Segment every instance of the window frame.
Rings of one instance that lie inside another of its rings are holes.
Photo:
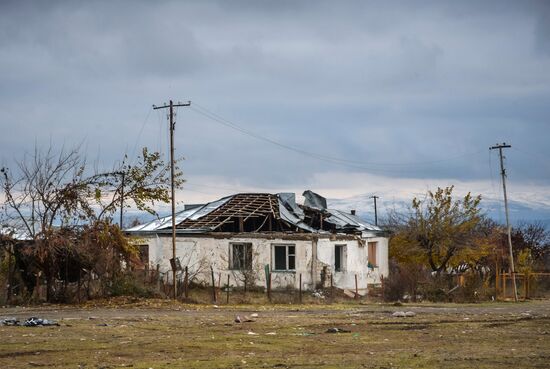
[[[296,244],[281,244],[271,244],[271,258],[272,256],[271,265],[271,270],[274,272],[279,272],[296,273]],[[275,251],[277,247],[285,247],[285,263],[286,269],[276,269],[276,253]],[[290,256],[294,256],[294,268],[289,270],[290,260]],[[289,248],[294,246],[294,253],[292,254],[289,253]]]
[[[368,242],[367,243],[367,254],[368,262],[374,267],[378,267],[378,241],[370,241]],[[374,262],[371,261],[372,254],[375,256],[374,257]],[[371,254],[371,247],[373,247],[375,251]]]
[[[229,262],[228,269],[235,271],[247,271],[252,270],[253,258],[253,244],[250,242],[229,242]],[[239,268],[235,267],[235,259],[234,261],[235,253],[235,246],[244,246],[245,248],[245,264],[250,264]],[[250,254],[250,261],[246,260],[246,254]],[[251,248],[249,252],[246,252],[247,247]]]
[[[334,254],[335,258],[334,263],[334,271],[337,272],[345,272],[347,268],[346,269],[347,259],[347,244],[336,244],[335,243],[334,248],[335,253]],[[340,268],[337,269],[336,260],[336,258],[337,250],[340,249],[340,256],[339,254],[340,260]]]

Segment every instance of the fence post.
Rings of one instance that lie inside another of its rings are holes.
[[[527,298],[530,298],[530,273],[526,274],[528,275],[527,282]]]
[[[184,297],[187,299],[189,295],[189,281],[188,270],[188,266],[185,267],[184,284]]]
[[[502,283],[503,281],[502,285],[503,297],[505,300],[506,296],[506,273],[502,273]]]
[[[214,267],[210,266],[211,271],[212,285],[212,292],[213,302],[215,303],[217,302],[216,295],[215,280],[213,268]]]
[[[331,272],[330,279],[330,292],[331,302],[334,298],[334,294],[333,281],[333,275]]]
[[[383,300],[385,300],[385,294],[384,290],[385,290],[384,280],[384,276],[382,274],[380,278],[381,282],[381,286],[382,292],[381,291],[382,299]]]
[[[157,292],[160,292],[160,266],[158,263],[156,266],[156,272],[155,277],[156,275],[157,288]]]
[[[226,304],[229,304],[230,286],[229,288],[230,282],[230,274],[228,274],[227,277],[226,294]]]
[[[299,303],[302,304],[302,275],[300,272],[299,277]]]
[[[528,288],[529,290],[529,274],[530,273],[526,272],[524,273],[523,274],[523,292],[525,300],[527,300],[527,296],[529,295]]]
[[[220,300],[220,302],[222,298],[221,293],[221,282],[222,274],[223,273],[219,272],[218,277],[218,285],[216,290],[217,294],[217,298],[221,299]]]
[[[269,273],[268,280],[268,292],[267,290],[268,294],[268,299],[270,303],[271,301],[271,281],[272,281],[271,277],[271,273]]]
[[[359,297],[359,289],[357,285],[357,274],[355,274],[355,299],[357,300]]]

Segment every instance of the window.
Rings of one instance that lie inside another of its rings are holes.
[[[230,246],[230,264],[229,268],[235,270],[248,270],[252,269],[252,243],[231,243]]]
[[[272,258],[273,262],[273,270],[278,271],[284,271],[286,270],[291,271],[295,271],[295,245],[273,245],[273,254]]]
[[[345,270],[346,260],[346,245],[335,245],[335,258],[334,269],[337,273],[338,272]]]
[[[378,265],[377,262],[377,242],[368,242],[368,261],[370,265],[370,266],[375,267]]]

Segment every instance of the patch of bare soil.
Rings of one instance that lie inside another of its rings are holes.
[[[0,319],[11,317],[23,320],[33,316],[57,320],[61,326],[36,327],[0,326],[0,368],[25,368],[35,366],[62,368],[115,368],[122,367],[145,368],[325,368],[345,367],[370,368],[435,368],[451,366],[455,368],[495,368],[500,367],[547,368],[550,355],[550,301],[534,301],[522,303],[498,303],[467,305],[445,304],[406,304],[398,307],[381,304],[286,305],[191,305],[163,300],[144,300],[116,299],[79,306],[50,306],[0,308]],[[395,311],[414,312],[414,316],[393,317]]]

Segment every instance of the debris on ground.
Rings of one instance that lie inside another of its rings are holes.
[[[31,317],[24,322],[23,325],[27,327],[42,326],[59,326],[59,325],[56,321],[35,317]]]
[[[253,322],[255,321],[246,316],[240,317],[242,316],[237,315],[234,321],[237,323],[249,322]]]
[[[19,321],[17,318],[13,318],[9,317],[11,318],[0,319],[0,325],[10,326],[14,326],[19,325]]]
[[[356,296],[355,292],[348,289],[344,289],[343,291],[344,295],[350,298],[356,298]]]
[[[320,290],[315,290],[314,292],[313,290],[312,296],[316,298],[323,299],[325,299],[324,291]]]
[[[9,326],[23,326],[27,327],[42,326],[60,326],[56,321],[35,317],[31,317],[24,322],[20,322],[17,318],[10,318],[0,319],[0,325]]]
[[[405,311],[397,311],[392,314],[393,317],[413,317],[417,314],[411,311],[403,312]]]
[[[344,329],[335,327],[334,327],[332,328],[327,329],[326,333],[349,333],[352,331]]]

